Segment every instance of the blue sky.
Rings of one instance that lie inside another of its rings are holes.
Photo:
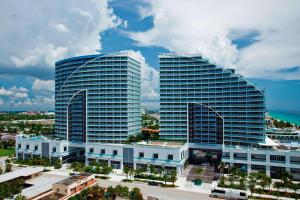
[[[128,1],[114,0],[109,2],[92,0],[83,3],[79,1],[35,1],[33,8],[27,4],[21,5],[15,0],[0,3],[0,58],[0,110],[54,110],[54,61],[72,56],[96,52],[107,53],[129,49],[140,52],[145,59],[142,72],[142,98],[144,105],[151,109],[158,109],[158,73],[159,67],[157,57],[158,53],[167,52],[201,53],[220,66],[234,68],[259,87],[265,90],[267,108],[273,110],[300,110],[300,40],[299,13],[300,3],[294,3],[286,7],[286,1],[277,1],[278,5],[269,6],[268,1],[262,4],[258,1],[249,1],[243,5],[233,1],[210,10],[214,2],[208,1],[201,1],[201,6],[205,12],[198,14],[199,1],[174,1],[171,5],[165,1],[140,1],[132,0]],[[7,5],[12,9],[4,9]],[[250,17],[255,12],[255,17]]]

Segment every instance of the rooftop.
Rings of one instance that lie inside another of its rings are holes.
[[[43,171],[45,169],[42,167],[28,167],[24,168],[18,169],[17,170],[0,175],[0,183],[8,181],[14,179],[22,177],[26,177]]]
[[[150,142],[142,141],[144,142],[139,142],[135,144],[142,145],[155,146],[164,147],[168,147],[179,148],[183,146],[184,144],[185,143],[175,142],[157,141],[148,141]]]
[[[83,173],[75,175],[63,180],[56,183],[55,184],[67,186],[71,185],[86,178],[87,178],[93,174],[90,173]]]

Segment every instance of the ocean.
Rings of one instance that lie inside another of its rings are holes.
[[[281,120],[289,122],[300,126],[300,111],[279,111],[271,110],[268,112],[271,117]]]

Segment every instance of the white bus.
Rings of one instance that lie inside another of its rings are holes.
[[[246,191],[233,189],[225,188],[216,187],[216,188],[211,189],[211,192],[210,197],[219,198],[235,200],[244,200],[248,199],[248,195],[247,195]]]

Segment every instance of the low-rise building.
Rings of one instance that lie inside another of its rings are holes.
[[[261,172],[265,173],[273,178],[279,178],[280,171],[286,171],[290,172],[293,176],[295,180],[300,180],[300,145],[290,144],[291,145],[277,143],[270,139],[267,139],[268,142],[263,146],[263,145],[259,148],[249,148],[237,146],[227,146],[222,149],[222,161],[232,167],[237,167],[248,173],[255,172]]]
[[[135,169],[153,166],[153,167],[168,170],[176,170],[178,174],[183,173],[184,165],[188,158],[188,145],[176,142],[159,142],[153,141],[151,142],[142,142],[130,144],[86,144],[86,164],[90,164],[91,162],[96,161],[105,162],[110,165],[115,169],[122,169],[126,166],[131,167]]]
[[[21,134],[16,136],[16,158],[22,160],[31,158],[36,157],[44,157],[48,158],[52,161],[59,159],[59,160],[63,160],[69,156],[68,143],[67,141],[61,140],[51,139],[41,136],[29,135],[25,135]]]
[[[12,171],[13,172],[8,172],[0,175],[0,183],[2,183],[13,180],[18,179],[20,178],[24,180],[24,181],[41,175],[44,168],[42,167],[24,167],[26,168],[22,168]]]
[[[67,178],[63,180],[57,182],[52,185],[52,190],[48,192],[38,196],[33,200],[65,200],[78,193],[84,189],[93,185],[97,184],[97,180],[96,180],[94,175],[89,173],[82,173]]]

